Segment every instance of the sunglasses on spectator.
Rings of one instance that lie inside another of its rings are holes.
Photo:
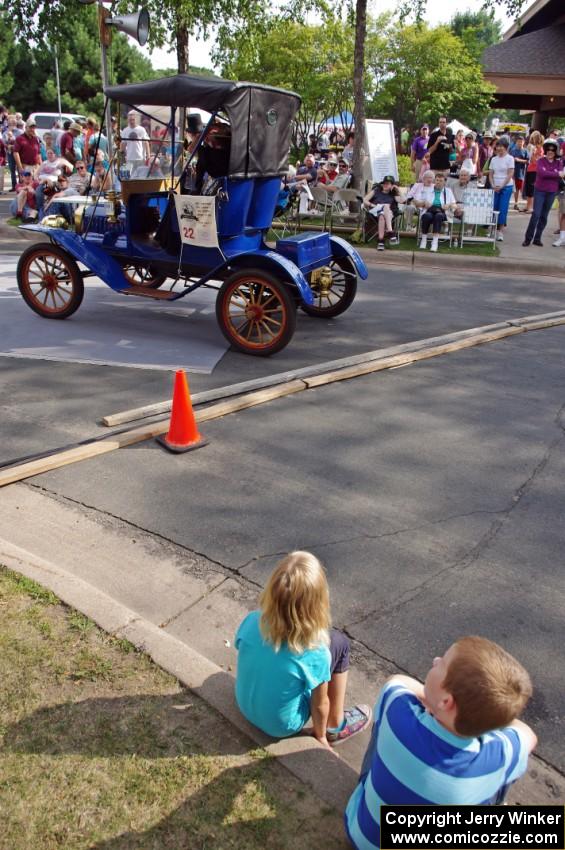
[[[85,170],[86,167],[83,165],[78,165],[77,168],[77,170]]]

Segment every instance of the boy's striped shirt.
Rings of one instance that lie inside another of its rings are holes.
[[[451,733],[429,714],[415,695],[404,686],[393,682],[383,687],[375,708],[376,745],[369,771],[360,781],[349,801],[345,815],[346,829],[352,844],[358,850],[380,850],[380,805],[406,804],[411,805],[439,804],[474,805],[495,803],[501,800],[508,786],[523,774],[527,767],[528,747],[515,728],[508,728],[487,733],[475,738],[464,738]]]

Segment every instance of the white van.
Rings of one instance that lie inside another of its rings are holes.
[[[45,132],[51,129],[56,121],[61,120],[62,123],[67,120],[72,121],[86,121],[85,116],[77,114],[63,113],[41,113],[37,112],[30,114],[28,119],[34,119],[36,123],[36,132],[38,137],[42,138]]]

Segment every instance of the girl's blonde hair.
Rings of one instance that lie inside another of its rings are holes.
[[[538,131],[533,131],[530,136],[529,141],[530,144],[538,146],[541,146],[543,142],[543,135]]]
[[[319,560],[313,554],[303,551],[296,551],[289,554],[277,565],[260,597],[261,616],[260,627],[263,637],[271,643],[277,652],[284,642],[292,652],[299,654],[316,646],[329,644],[330,614],[329,591],[325,571]]]

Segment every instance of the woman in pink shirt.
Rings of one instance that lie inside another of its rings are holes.
[[[534,187],[536,178],[537,164],[538,159],[543,155],[543,137],[539,131],[533,131],[530,136],[529,142],[527,149],[529,156],[529,161],[526,172],[524,191],[523,195],[526,200],[527,204],[525,212],[531,213],[533,209],[534,197]]]
[[[528,247],[533,239],[533,244],[543,248],[541,237],[545,228],[549,214],[559,188],[559,179],[565,175],[562,161],[558,159],[559,147],[557,140],[547,139],[543,144],[543,155],[537,161],[537,169],[533,202],[533,210],[524,239],[523,246]]]

